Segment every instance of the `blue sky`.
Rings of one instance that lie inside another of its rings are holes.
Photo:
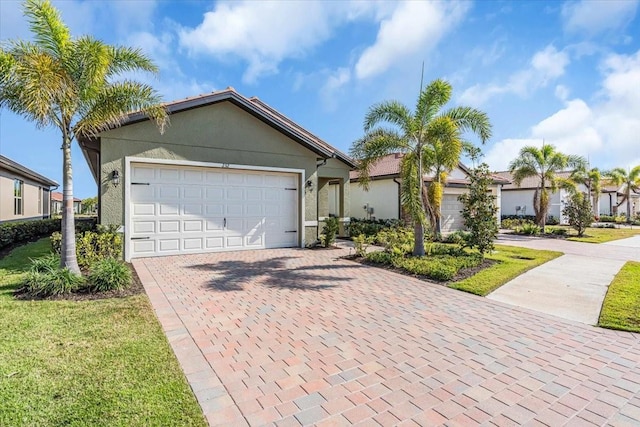
[[[143,76],[169,101],[233,86],[239,93],[260,98],[343,152],[362,134],[362,120],[369,105],[393,98],[413,107],[418,93],[423,60],[425,81],[443,77],[454,86],[452,105],[472,105],[489,113],[493,126],[493,139],[483,147],[484,159],[495,170],[503,170],[524,145],[552,143],[564,152],[588,156],[592,165],[606,169],[640,164],[640,23],[637,0],[574,1],[380,2],[348,1],[299,2],[239,1],[234,2],[126,0],[109,2],[71,0],[54,2],[75,35],[91,34],[109,43],[139,47],[155,60],[161,69],[158,77]],[[0,114],[0,153],[61,182],[60,135],[54,130],[37,130],[32,124],[3,109]],[[0,1],[0,39],[30,38],[19,1]],[[79,150],[74,151],[75,196],[83,198],[97,194],[97,189]]]

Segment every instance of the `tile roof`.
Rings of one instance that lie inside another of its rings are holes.
[[[51,192],[51,200],[54,201],[63,201],[63,193],[57,192]],[[83,200],[74,197],[74,202],[80,202]]]
[[[373,179],[389,178],[398,176],[400,172],[400,163],[403,156],[401,153],[395,153],[383,157],[376,163],[372,167],[370,171],[370,177]],[[492,175],[495,184],[508,184],[510,181],[504,177],[493,174]],[[446,183],[453,184],[469,185],[470,181],[466,179],[448,179]],[[359,171],[355,170],[350,172],[350,179],[353,181],[357,181],[359,177]],[[468,174],[469,170],[466,166],[461,163],[457,166],[466,174]],[[433,180],[433,176],[425,176],[425,180],[429,181]]]
[[[522,180],[520,186],[516,185],[513,179],[512,173],[508,171],[500,171],[495,173],[495,175],[507,180],[509,184],[503,186],[503,190],[531,189],[537,188],[540,180],[536,177],[528,177]],[[571,171],[564,171],[557,174],[559,177],[566,178],[570,177]]]

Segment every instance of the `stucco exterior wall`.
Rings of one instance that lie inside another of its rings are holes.
[[[535,215],[533,204],[533,197],[535,190],[531,189],[505,190],[501,190],[501,215]],[[565,191],[561,190],[551,194],[549,210],[548,214],[560,220],[562,207],[561,201],[565,195]],[[516,211],[516,206],[524,207],[525,210]]]
[[[306,171],[300,186],[300,197],[305,203],[304,221],[316,221],[318,174],[316,170],[317,155],[229,102],[224,102],[170,115],[171,124],[162,135],[151,121],[146,121],[101,133],[100,208],[101,222],[105,224],[124,224],[124,185],[116,187],[111,184],[109,178],[114,170],[118,171],[124,184],[125,166],[125,157],[182,160],[252,166],[300,169]],[[349,167],[340,161],[331,162],[331,172],[323,168],[323,173],[335,173],[339,176],[348,176]],[[304,230],[305,242],[312,234],[314,241],[317,234],[315,222],[306,226],[302,223],[299,230]],[[310,180],[310,191],[304,184]]]
[[[362,219],[369,218],[364,206],[374,209],[374,213],[370,216],[380,219],[399,219],[400,215],[399,208],[399,186],[391,179],[369,181],[369,191],[365,191],[357,182],[352,183],[350,188],[351,196],[351,216]]]
[[[25,177],[0,168],[0,221],[14,221],[43,218],[49,214],[43,206],[46,195],[40,184]],[[19,179],[23,181],[23,213],[20,215],[14,215],[14,179]],[[39,192],[42,192],[40,197]]]

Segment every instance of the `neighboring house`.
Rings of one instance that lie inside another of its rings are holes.
[[[0,222],[48,218],[50,214],[49,203],[51,187],[58,187],[57,183],[19,164],[4,156],[0,155]]]
[[[51,192],[51,210],[52,214],[59,215],[62,213],[63,199],[63,194],[59,192]],[[73,200],[73,210],[74,214],[80,214],[82,211],[82,203],[81,199],[75,198]]]
[[[613,215],[617,212],[618,215],[626,215],[627,211],[627,204],[631,204],[631,211],[632,217],[636,215],[640,214],[640,195],[633,192],[631,192],[630,199],[621,204],[617,207],[618,203],[622,201],[625,195],[625,185],[618,186],[604,186],[600,195],[599,208],[600,215]]]
[[[398,219],[402,217],[402,211],[400,199],[400,163],[402,158],[402,154],[392,154],[384,157],[372,166],[370,173],[371,180],[369,184],[369,190],[365,191],[359,184],[359,171],[352,171],[350,175],[351,185],[351,212],[353,217],[365,219]],[[461,163],[450,172],[444,190],[441,211],[441,224],[443,233],[462,229],[464,225],[461,213],[463,204],[458,200],[458,196],[467,192],[470,183],[469,178],[469,169]],[[500,208],[501,189],[502,185],[509,184],[508,180],[495,176],[491,190],[496,198],[496,206]],[[425,176],[425,181],[432,182],[433,177]],[[497,212],[498,220],[501,212]]]
[[[539,184],[539,177],[530,177],[523,179],[519,186],[514,183],[512,175],[509,171],[502,171],[495,174],[512,182],[502,188],[502,203],[501,207],[502,215],[535,216],[535,211],[533,205],[533,196],[535,191]],[[556,219],[562,224],[567,224],[568,220],[562,211],[570,196],[569,191],[561,188],[550,194],[550,198],[548,215]],[[572,172],[564,171],[557,174],[559,178],[568,178]],[[588,191],[585,185],[579,184],[578,190],[585,193]]]
[[[95,138],[79,138],[84,156],[99,187],[99,223],[124,225],[125,259],[153,256],[235,250],[305,246],[317,241],[319,229],[318,218],[328,216],[328,192],[330,182],[339,182],[339,196],[337,214],[343,221],[349,217],[349,172],[355,165],[350,158],[304,129],[257,98],[247,98],[229,89],[169,103],[165,105],[170,114],[171,125],[161,134],[154,123],[140,113],[129,114],[122,122],[122,126],[102,132]]]

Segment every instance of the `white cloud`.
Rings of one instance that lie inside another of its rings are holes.
[[[487,162],[494,168],[501,169],[512,160],[521,146],[526,144],[522,141],[542,141],[554,145],[564,153],[588,156],[592,165],[607,169],[619,166],[635,166],[640,158],[640,143],[638,139],[640,132],[640,117],[637,112],[640,111],[640,51],[630,55],[611,55],[603,60],[601,69],[603,74],[602,87],[594,101],[590,105],[582,99],[574,99],[565,102],[565,107],[531,127],[530,138],[518,140],[508,139],[495,143],[486,155]]]
[[[564,51],[558,51],[553,45],[549,45],[542,50],[535,53],[530,61],[530,67],[517,71],[508,78],[506,84],[492,83],[484,85],[477,84],[465,90],[460,97],[460,102],[477,106],[482,105],[491,98],[496,95],[511,93],[523,97],[527,96],[534,91],[542,87],[546,86],[552,81],[563,75],[566,67],[570,61],[568,54]]]
[[[566,86],[562,85],[557,85],[555,89],[555,96],[559,99],[563,101],[565,101],[568,99],[570,92],[568,88]]]
[[[503,171],[508,170],[509,164],[511,161],[517,157],[521,149],[525,146],[542,146],[542,140],[529,138],[525,139],[505,139],[494,143],[484,156],[482,161],[487,163],[493,171]]]
[[[351,81],[351,72],[349,68],[344,68],[344,67],[336,70],[330,74],[322,88],[320,94],[320,96],[327,110],[334,111],[338,104],[336,98],[339,94],[339,90],[345,85]]]
[[[563,5],[561,13],[565,31],[572,33],[578,32],[593,35],[606,31],[620,29],[624,27],[633,20],[638,6],[638,0],[582,0],[568,2]]]
[[[377,3],[368,4],[363,2],[323,2],[319,1],[297,2],[267,1],[218,2],[212,11],[205,13],[202,23],[194,28],[182,28],[179,32],[180,44],[192,54],[209,54],[220,60],[240,58],[248,63],[243,79],[247,82],[255,82],[260,76],[277,72],[279,63],[288,58],[302,57],[308,52],[331,37],[334,29],[345,22],[376,14]]]
[[[460,22],[469,8],[469,3],[463,2],[437,2],[409,1],[400,3],[391,16],[381,22],[376,41],[373,45],[364,50],[355,67],[355,75],[360,79],[371,77],[386,71],[391,65],[402,59],[419,51],[426,55],[450,29]]]

